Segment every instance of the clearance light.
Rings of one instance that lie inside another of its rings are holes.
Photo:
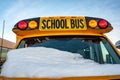
[[[22,21],[18,23],[18,28],[22,30],[25,30],[27,27],[27,23],[24,21]]]
[[[105,29],[107,26],[108,25],[106,20],[99,20],[98,25],[100,28]]]
[[[28,23],[28,27],[31,29],[35,29],[37,26],[37,22],[35,21],[31,21]]]
[[[93,19],[88,22],[90,23],[88,23],[91,28],[96,28],[97,24],[96,20],[93,20]]]

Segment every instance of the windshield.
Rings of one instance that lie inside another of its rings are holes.
[[[120,59],[119,57],[112,47],[109,43],[104,37],[88,36],[73,36],[75,37],[71,36],[52,36],[50,37],[41,37],[27,38],[22,40],[19,45],[18,48],[31,47],[42,47],[53,48],[58,49],[64,51],[72,52],[73,53],[77,53],[83,56],[84,58],[94,60],[94,61],[102,64],[106,63],[110,63],[114,64],[116,63],[120,63]]]

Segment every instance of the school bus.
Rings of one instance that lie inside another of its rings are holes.
[[[27,19],[19,21],[15,26],[14,25],[13,31],[16,35],[16,49],[28,47],[38,47],[45,46],[43,47],[53,48],[74,53],[80,53],[84,58],[92,60],[100,64],[120,64],[120,53],[109,39],[109,38],[104,34],[110,32],[113,28],[111,24],[106,20],[101,18],[92,17],[80,16],[54,16],[52,17],[42,17]],[[12,78],[2,77],[9,80],[32,79],[51,80],[78,80],[83,79],[81,80],[87,79],[91,80],[95,79],[99,80],[98,79],[106,80],[104,79],[120,79],[120,73],[119,75],[115,75],[99,76],[92,76],[74,77],[56,78]]]

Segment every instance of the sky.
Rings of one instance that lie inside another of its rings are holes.
[[[5,23],[4,36],[3,38],[9,40],[13,42],[16,42],[16,36],[12,31],[13,26],[19,21],[25,19],[37,17],[48,16],[87,16],[103,18],[109,21],[112,25],[114,29],[109,33],[107,33],[108,38],[114,43],[119,40],[120,34],[120,27],[119,29],[120,23],[120,0],[0,0],[0,37],[2,37],[3,22],[5,19]]]

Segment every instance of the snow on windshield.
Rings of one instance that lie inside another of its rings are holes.
[[[2,68],[1,75],[9,77],[67,77],[84,76],[92,76],[109,75],[120,75],[120,64],[99,64],[91,60],[85,59],[79,54],[75,53],[65,52],[67,51],[61,51],[56,49],[41,47],[32,48],[32,47],[30,48],[26,48],[9,51],[7,55],[7,59],[5,63],[3,64]]]

